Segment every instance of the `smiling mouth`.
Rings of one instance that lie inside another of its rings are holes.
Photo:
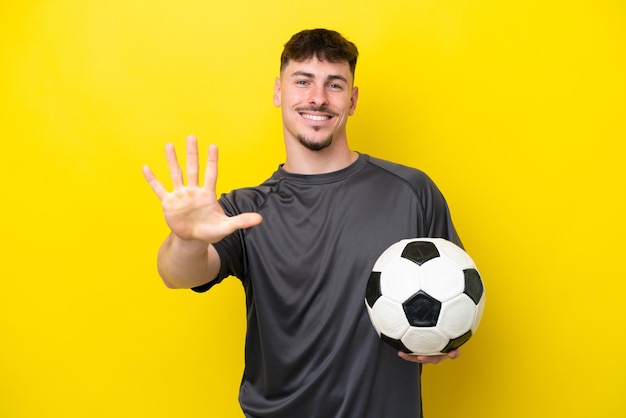
[[[300,113],[301,116],[305,119],[307,119],[313,121],[325,121],[331,119],[331,115],[317,115],[306,113]]]

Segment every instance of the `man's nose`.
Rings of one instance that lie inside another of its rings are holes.
[[[310,90],[309,103],[316,106],[319,106],[327,104],[327,97],[326,93],[325,86],[321,85],[316,85]]]

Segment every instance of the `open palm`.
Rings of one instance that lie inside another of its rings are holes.
[[[216,190],[218,149],[213,145],[209,146],[207,166],[205,172],[203,185],[199,186],[199,168],[197,139],[191,135],[187,140],[186,147],[186,161],[187,185],[184,184],[183,173],[179,165],[175,149],[172,144],[166,144],[166,157],[173,185],[173,189],[170,193],[155,176],[149,167],[143,166],[144,177],[161,201],[166,222],[174,235],[186,240],[195,240],[202,241],[208,244],[217,242],[238,229],[247,228],[258,224],[263,220],[258,213],[246,213],[231,217],[226,216],[217,201],[217,195]]]

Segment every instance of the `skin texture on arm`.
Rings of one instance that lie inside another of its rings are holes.
[[[184,240],[171,232],[160,246],[157,259],[157,269],[163,281],[166,286],[173,289],[180,288],[190,288],[202,285],[217,277],[220,266],[219,257],[211,244],[201,241]]]
[[[144,177],[161,202],[164,217],[171,232],[160,247],[157,261],[159,273],[166,285],[171,288],[189,288],[204,284],[216,278],[220,265],[219,257],[212,245],[237,230],[251,227],[259,224],[263,220],[258,213],[246,213],[231,217],[226,216],[218,203],[216,190],[218,150],[214,145],[209,146],[207,166],[203,185],[199,186],[199,171],[197,139],[191,135],[186,142],[186,163],[187,185],[184,184],[183,173],[178,162],[174,146],[167,143],[165,151],[173,187],[169,193],[147,165],[143,167]]]

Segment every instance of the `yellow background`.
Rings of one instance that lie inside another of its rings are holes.
[[[171,140],[181,147],[187,134],[196,133],[203,149],[212,141],[221,146],[220,192],[265,180],[283,159],[280,112],[272,106],[272,88],[283,43],[297,30],[318,27],[335,28],[359,45],[361,57],[356,73],[361,99],[349,127],[350,143],[359,151],[418,167],[429,173],[447,197],[460,235],[484,276],[489,298],[481,327],[457,361],[427,367],[423,375],[426,417],[625,417],[624,388],[626,365],[623,352],[626,311],[624,167],[626,130],[626,4],[619,0],[555,1],[409,0],[319,2],[66,0],[0,2],[0,108],[1,156],[0,417],[241,417],[236,397],[243,363],[244,301],[238,280],[232,279],[205,295],[165,289],[155,271],[155,252],[167,231],[156,199],[139,172],[147,162],[162,179],[167,177],[162,145]]]

